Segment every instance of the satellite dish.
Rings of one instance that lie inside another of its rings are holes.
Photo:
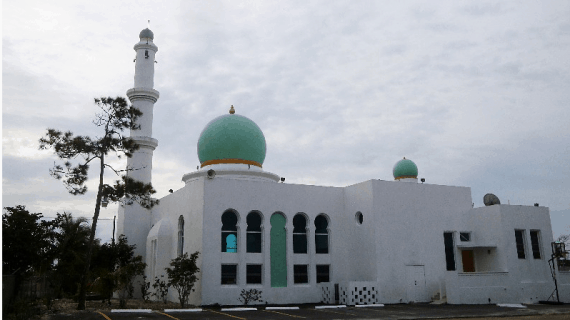
[[[489,206],[493,205],[500,204],[500,202],[499,198],[495,195],[491,193],[489,193],[484,196],[483,201],[485,205],[485,206]]]
[[[211,169],[207,171],[207,176],[209,179],[213,179],[214,178],[216,174],[215,170]]]

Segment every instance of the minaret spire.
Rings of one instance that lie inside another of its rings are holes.
[[[134,87],[126,92],[134,108],[138,108],[143,114],[137,119],[138,129],[132,129],[129,136],[139,145],[139,149],[133,153],[132,157],[127,159],[127,175],[135,180],[145,183],[151,183],[152,177],[152,164],[153,152],[158,145],[158,141],[152,137],[153,113],[154,105],[159,97],[159,92],[154,89],[154,76],[155,58],[158,48],[154,43],[154,34],[148,27],[139,33],[139,42],[135,44],[134,49],[136,53],[134,83]],[[150,229],[151,221],[151,211],[142,207],[136,203],[121,205],[118,212],[117,235],[125,234],[130,244],[136,244],[135,255],[146,256],[146,238]]]

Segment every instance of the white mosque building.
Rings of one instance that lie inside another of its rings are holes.
[[[404,158],[394,165],[394,181],[372,179],[344,187],[331,187],[282,183],[280,176],[263,170],[266,143],[262,130],[252,121],[232,108],[228,113],[211,120],[205,126],[197,143],[200,168],[183,176],[184,187],[160,199],[160,204],[148,211],[135,204],[120,207],[117,234],[125,234],[147,264],[146,274],[149,280],[164,274],[172,259],[183,253],[200,252],[198,282],[189,302],[195,305],[236,305],[242,288],[262,290],[263,303],[276,304],[311,303],[370,304],[379,303],[428,302],[444,298],[451,304],[532,303],[548,299],[554,289],[549,263],[553,238],[549,212],[547,207],[497,204],[474,208],[470,188],[419,183],[416,163]],[[157,49],[152,31],[145,29],[140,34],[140,41],[134,46],[136,57],[134,88],[126,92],[132,104],[143,112],[140,130],[131,130],[131,136],[141,147],[128,162],[128,167],[139,169],[128,173],[135,179],[151,183],[152,155],[159,142],[152,137],[153,107],[160,95],[154,88],[154,62]],[[570,300],[570,273],[557,273],[561,300]],[[177,301],[176,291],[170,289],[169,300]]]

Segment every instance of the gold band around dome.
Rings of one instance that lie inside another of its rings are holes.
[[[254,165],[259,167],[262,168],[261,164],[255,161],[246,160],[240,159],[213,159],[215,160],[210,160],[206,161],[201,164],[201,168],[209,165],[220,164],[243,164]]]
[[[396,177],[395,180],[397,180],[409,178],[417,179],[417,176],[398,176],[400,177]]]

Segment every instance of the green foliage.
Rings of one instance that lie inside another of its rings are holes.
[[[2,256],[3,274],[15,274],[19,276],[25,276],[50,269],[53,260],[54,248],[54,223],[50,221],[42,221],[42,213],[31,213],[23,206],[19,205],[14,207],[5,207],[2,217]]]
[[[54,275],[52,279],[55,286],[56,296],[73,296],[77,294],[81,280],[83,270],[86,264],[85,253],[88,248],[91,227],[85,217],[74,218],[71,213],[58,213],[56,218],[53,222],[56,227],[55,237],[55,256]],[[98,240],[94,244],[98,246]]]
[[[149,301],[150,299],[150,295],[151,293],[149,289],[150,289],[150,282],[145,281],[147,280],[147,279],[146,275],[143,275],[142,283],[140,287],[143,300],[145,303]]]
[[[167,297],[169,288],[166,282],[162,279],[165,276],[161,275],[160,278],[156,277],[154,282],[152,286],[154,290],[154,292],[152,295],[156,297],[157,299],[162,300],[166,305],[167,301]]]
[[[262,297],[262,292],[261,290],[253,289],[248,290],[242,289],[241,293],[240,294],[239,301],[243,303],[244,305],[248,305],[249,302],[263,302]]]
[[[142,256],[136,256],[130,260],[127,264],[119,266],[119,267],[114,273],[116,287],[115,289],[118,294],[119,298],[120,305],[122,308],[126,307],[126,302],[127,298],[132,298],[134,291],[134,281],[136,276],[143,275],[146,265],[142,260]]]
[[[168,285],[174,288],[178,292],[181,308],[183,308],[187,305],[190,293],[195,290],[193,288],[194,284],[198,279],[196,275],[200,270],[197,266],[196,261],[200,252],[196,252],[188,256],[187,253],[172,260],[170,263],[171,268],[165,268],[168,276]]]
[[[102,199],[106,198],[111,201],[123,201],[126,205],[136,201],[146,208],[150,208],[159,202],[151,197],[155,192],[151,185],[136,181],[124,175],[127,171],[141,168],[127,168],[127,170],[115,170],[105,159],[111,152],[119,158],[123,156],[131,157],[139,147],[134,140],[122,133],[128,129],[140,129],[136,122],[143,112],[129,105],[123,97],[94,99],[96,105],[101,109],[101,113],[97,114],[93,123],[103,129],[103,136],[94,138],[76,135],[69,131],[65,132],[49,128],[44,137],[39,140],[41,150],[52,149],[56,155],[64,163],[56,164],[50,171],[51,175],[58,180],[62,180],[69,193],[76,195],[81,195],[87,192],[86,183],[91,162],[98,161],[99,179],[96,202],[89,243],[89,248],[86,253],[85,266],[82,275],[78,309],[85,309],[85,296],[88,276],[97,222],[100,211]],[[105,184],[104,179],[105,169],[110,169],[120,177],[113,185]]]
[[[107,300],[109,304],[113,292],[117,292],[120,300],[120,304],[126,303],[126,299],[132,297],[134,288],[134,281],[136,277],[143,274],[146,264],[142,262],[142,256],[134,256],[135,245],[129,245],[126,236],[120,235],[116,243],[108,243],[104,244],[95,250],[93,255],[94,259],[92,266],[92,273],[96,278],[93,284],[93,289]]]

